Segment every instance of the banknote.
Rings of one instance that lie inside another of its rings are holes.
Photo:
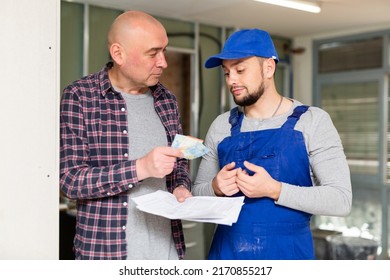
[[[205,146],[203,144],[203,140],[190,136],[180,135],[182,134],[176,134],[176,135],[172,143],[172,147],[181,150],[183,154],[183,157],[187,159],[194,159],[202,156],[208,152],[210,150]]]

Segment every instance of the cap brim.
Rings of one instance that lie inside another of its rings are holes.
[[[208,68],[212,68],[220,66],[222,63],[222,59],[221,59],[218,57],[211,57],[207,59],[205,63],[205,67]]]
[[[245,52],[246,53],[238,52],[229,52],[227,53],[222,53],[209,57],[205,62],[205,67],[208,68],[213,68],[221,65],[222,64],[222,60],[237,59],[245,58],[248,57],[255,56],[255,54],[253,54]]]

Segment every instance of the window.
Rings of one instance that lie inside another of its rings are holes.
[[[321,91],[322,96],[321,101],[322,106],[332,117],[332,119],[340,135],[349,164],[351,172],[355,173],[377,175],[379,171],[379,111],[378,82],[356,82],[354,83],[333,83],[322,86]]]
[[[368,34],[362,34],[349,37],[323,40],[314,42],[314,95],[315,105],[321,107],[329,113],[340,135],[350,168],[353,190],[353,201],[351,214],[346,218],[328,217],[315,217],[314,225],[322,228],[342,231],[346,234],[376,239],[380,244],[379,252],[384,259],[389,256],[390,225],[388,200],[390,196],[390,116],[389,111],[390,89],[390,53],[390,30]]]
[[[369,69],[380,68],[382,65],[382,51],[383,41],[382,37],[378,37],[374,38],[371,38],[349,42],[342,42],[338,41],[322,44],[319,50],[319,73],[331,73],[343,71],[347,71]]]

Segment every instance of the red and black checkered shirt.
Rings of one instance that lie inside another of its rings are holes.
[[[108,78],[108,70],[111,64],[107,64],[101,71],[83,78],[66,87],[61,100],[60,119],[60,187],[64,195],[71,199],[77,200],[76,234],[74,240],[75,259],[126,259],[127,254],[126,241],[126,226],[127,218],[128,190],[139,185],[136,173],[135,160],[128,160],[129,148],[127,131],[128,127],[126,102],[119,93],[114,90]],[[159,83],[151,88],[155,109],[165,128],[169,146],[176,134],[182,134],[181,121],[175,96]],[[184,159],[178,159],[174,171],[166,177],[168,191],[172,192],[175,187],[183,185],[190,189],[188,161]],[[185,249],[181,220],[171,220],[172,234],[180,260],[184,257]]]

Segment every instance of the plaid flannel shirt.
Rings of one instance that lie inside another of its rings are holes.
[[[126,259],[127,254],[126,241],[126,226],[127,218],[128,190],[139,185],[136,173],[135,160],[128,160],[128,154],[129,148],[127,130],[127,110],[126,103],[120,94],[113,89],[108,77],[108,69],[113,65],[109,63],[101,71],[82,78],[65,88],[61,101],[60,120],[60,188],[64,195],[77,201],[76,232],[74,240],[74,248],[76,259]],[[159,83],[155,86],[151,87],[155,109],[165,128],[169,146],[176,134],[182,134],[181,121],[175,96]],[[180,185],[190,188],[188,161],[184,159],[178,159],[173,172],[166,177],[168,191],[173,192],[174,188]],[[173,238],[180,259],[184,258],[185,246],[181,220],[171,220]]]

